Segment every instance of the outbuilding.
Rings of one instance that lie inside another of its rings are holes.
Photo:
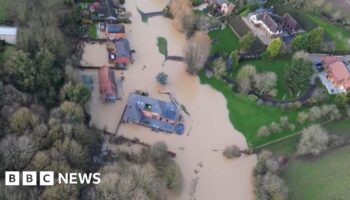
[[[11,44],[16,44],[17,38],[17,27],[4,26],[0,26],[0,40],[4,40],[6,43]]]
[[[114,71],[107,66],[104,66],[99,69],[99,84],[100,92],[103,102],[108,103],[112,103],[116,102],[118,98],[117,91],[117,86],[116,84]]]
[[[124,38],[125,38],[125,29],[124,25],[120,24],[107,24],[106,27],[106,37],[111,40],[119,39]]]

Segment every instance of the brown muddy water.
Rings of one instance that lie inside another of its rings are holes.
[[[157,37],[167,38],[169,55],[182,55],[186,41],[184,35],[173,28],[171,20],[161,17],[150,18],[147,23],[143,23],[136,9],[136,5],[144,12],[158,11],[164,8],[167,2],[163,0],[126,0],[126,9],[132,13],[131,24],[126,26],[127,36],[133,49],[137,52],[134,55],[135,62],[124,72],[125,80],[122,87],[124,96],[121,101],[113,104],[101,104],[98,88],[97,71],[86,70],[81,73],[92,75],[94,79],[94,89],[89,107],[89,111],[92,118],[90,123],[98,128],[107,130],[114,133],[125,106],[128,94],[138,89],[148,91],[153,98],[169,100],[168,96],[159,94],[159,90],[172,92],[177,100],[186,107],[191,116],[186,118],[186,131],[184,135],[180,136],[174,134],[156,133],[145,127],[129,124],[121,126],[117,133],[129,138],[138,138],[143,142],[152,144],[158,141],[166,142],[170,150],[177,154],[175,159],[180,166],[184,177],[184,187],[181,194],[169,194],[168,199],[174,199],[223,200],[227,199],[242,200],[255,200],[252,172],[256,164],[256,155],[242,156],[241,158],[229,160],[222,156],[221,150],[230,145],[235,144],[241,148],[247,148],[245,137],[233,127],[229,120],[226,100],[223,95],[207,85],[201,85],[198,78],[185,73],[185,63],[169,61],[163,66],[164,57],[158,51],[157,44]],[[88,45],[83,57],[84,60],[94,66],[104,65],[108,62],[105,46],[97,45]],[[160,86],[155,78],[159,72],[164,72],[169,75],[167,86]],[[117,76],[121,75],[122,71],[116,71]]]

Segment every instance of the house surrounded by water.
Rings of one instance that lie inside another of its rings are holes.
[[[149,127],[156,131],[162,131],[170,133],[176,132],[178,134],[182,134],[184,131],[184,124],[180,123],[181,119],[180,109],[178,105],[172,102],[167,102],[160,100],[155,99],[147,96],[143,96],[132,92],[129,96],[123,117],[122,119],[124,123],[134,123]]]
[[[117,101],[118,99],[118,94],[115,76],[114,71],[107,66],[103,66],[99,69],[98,73],[99,79],[99,87],[101,96],[104,103],[113,103]]]

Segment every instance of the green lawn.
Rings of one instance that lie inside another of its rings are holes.
[[[88,29],[88,34],[89,38],[94,39],[98,38],[97,37],[97,25],[95,24],[93,24],[89,26]]]
[[[350,146],[346,146],[332,151],[317,158],[309,159],[296,159],[291,161],[283,174],[289,188],[290,200],[344,200],[349,199],[350,193],[349,187],[350,183]]]
[[[318,26],[322,27],[325,31],[331,38],[334,43],[335,43],[336,47],[336,51],[344,52],[349,51],[349,45],[347,41],[349,38],[350,40],[350,31],[349,31],[342,27],[328,22],[329,21],[324,20],[321,18],[316,16],[310,15],[308,15],[309,18],[315,22]]]
[[[238,49],[239,45],[239,39],[229,27],[226,28],[221,30],[215,30],[208,33],[213,42],[212,47],[212,53],[231,53],[233,50]]]
[[[227,101],[227,107],[229,111],[229,118],[234,127],[245,135],[246,138],[249,145],[253,147],[274,140],[291,134],[298,131],[298,127],[295,131],[284,131],[280,133],[274,134],[268,137],[257,137],[256,133],[259,128],[264,125],[269,125],[271,122],[279,120],[281,116],[288,116],[291,122],[295,123],[296,118],[298,111],[283,111],[278,108],[266,106],[258,105],[251,99],[246,95],[234,93],[224,81],[213,78],[209,78],[204,75],[204,71],[199,74],[200,78],[202,84],[208,84],[220,92],[224,95]],[[301,128],[299,126],[299,131]]]

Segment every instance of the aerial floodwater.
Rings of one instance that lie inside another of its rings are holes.
[[[136,50],[133,55],[134,63],[130,65],[126,71],[116,71],[116,75],[120,77],[122,72],[125,79],[122,86],[122,100],[112,104],[103,104],[99,98],[97,72],[87,70],[81,73],[92,75],[94,79],[94,89],[89,109],[91,116],[91,124],[99,128],[114,133],[117,127],[130,92],[137,90],[147,91],[151,97],[169,101],[169,96],[159,93],[159,91],[171,92],[179,103],[185,106],[189,114],[185,119],[186,132],[182,135],[153,132],[148,128],[132,124],[122,124],[117,133],[131,139],[137,138],[146,143],[152,144],[158,141],[164,141],[168,145],[169,150],[176,153],[176,162],[180,165],[184,178],[184,186],[181,194],[169,194],[167,199],[176,199],[223,200],[227,199],[244,200],[251,200],[255,199],[253,179],[253,172],[256,162],[256,155],[251,155],[229,160],[222,155],[222,151],[226,146],[234,144],[243,149],[248,148],[244,136],[233,127],[229,120],[225,97],[209,86],[200,84],[199,78],[188,74],[184,62],[168,61],[164,63],[164,56],[159,53],[157,45],[157,38],[162,37],[166,39],[168,44],[168,55],[182,56],[186,42],[185,36],[174,28],[171,20],[162,16],[150,18],[147,23],[141,21],[141,17],[137,11],[137,7],[144,12],[161,11],[169,2],[162,0],[127,0],[125,6],[131,14],[131,24],[126,25],[126,36],[130,43],[131,49]],[[94,58],[85,61],[93,66],[108,64],[107,54],[99,51],[105,51],[100,45],[96,45],[96,49],[91,47],[84,53],[83,58]],[[164,72],[169,75],[167,86],[160,86],[155,77],[160,72]],[[93,63],[95,59],[98,63]]]

